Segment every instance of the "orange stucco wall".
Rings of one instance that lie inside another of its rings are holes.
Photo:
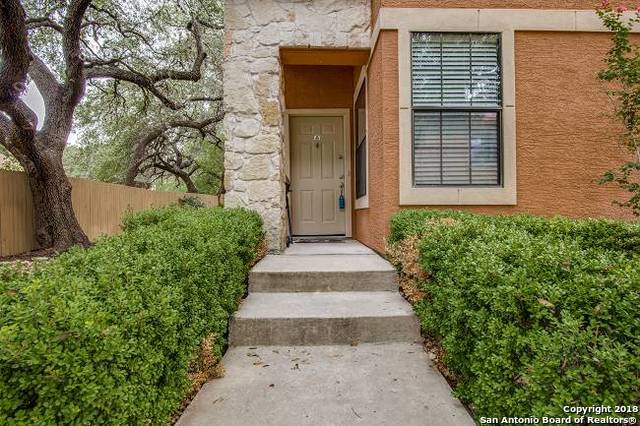
[[[382,252],[384,239],[388,229],[388,219],[397,210],[399,201],[398,184],[398,166],[399,160],[398,137],[398,92],[397,31],[382,31],[368,68],[367,104],[368,108],[368,172],[369,184],[368,189],[369,208],[355,211],[353,236],[365,244]]]
[[[285,102],[288,109],[320,108],[352,108],[354,86],[353,67],[349,66],[287,65],[284,69]]]
[[[606,87],[596,79],[597,71],[603,67],[603,59],[609,45],[609,35],[593,33],[519,32],[516,37],[517,176],[518,206],[473,206],[464,209],[486,213],[505,213],[526,212],[538,215],[562,215],[578,217],[632,218],[630,212],[612,204],[613,199],[625,199],[625,194],[612,186],[600,186],[595,181],[606,170],[625,161],[628,155],[617,143],[619,130],[612,118],[612,104],[606,93]],[[398,88],[397,33],[383,30],[373,55],[369,70],[369,191],[370,209],[356,211],[354,223],[354,237],[382,252],[390,216],[399,209],[398,180]]]

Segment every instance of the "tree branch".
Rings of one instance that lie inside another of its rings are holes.
[[[10,103],[18,99],[26,89],[27,74],[31,58],[29,46],[25,12],[21,5],[19,0],[4,0],[0,6],[0,49],[3,61],[0,65],[0,103]]]
[[[0,145],[2,145],[8,149],[13,145],[12,138],[15,132],[15,127],[9,118],[3,114],[0,114]]]
[[[29,137],[32,134],[27,132],[26,138],[25,136],[25,132],[18,127],[13,120],[4,115],[0,114],[0,144],[2,145],[25,167],[39,156],[33,143],[33,136]]]
[[[30,18],[26,20],[27,28],[28,30],[32,30],[42,28],[49,28],[54,30],[62,34],[64,33],[64,29],[62,25],[60,25],[47,16],[47,17]]]
[[[6,114],[13,121],[10,128],[5,120],[3,133],[5,144],[10,139],[19,140],[25,145],[31,148],[27,151],[32,152],[32,142],[35,135],[37,120],[34,114],[19,98],[26,89],[27,74],[32,58],[29,47],[25,12],[21,5],[19,0],[4,0],[0,7],[0,50],[2,54],[2,63],[0,67],[0,111]]]
[[[145,130],[142,137],[136,142],[133,155],[128,169],[125,184],[130,186],[134,185],[136,178],[140,171],[140,167],[147,157],[145,157],[148,148],[152,143],[160,138],[167,130],[177,128],[189,128],[201,131],[211,125],[222,121],[222,114],[217,115],[200,121],[194,120],[171,120],[156,126],[151,127]]]
[[[151,93],[166,106],[173,110],[178,110],[182,108],[181,105],[171,100],[158,89],[155,85],[156,81],[154,79],[137,72],[137,71],[126,70],[113,66],[97,66],[86,69],[86,73],[87,79],[111,79],[129,82]]]
[[[66,105],[75,107],[84,94],[86,83],[84,72],[84,63],[82,57],[80,36],[81,38],[82,24],[86,12],[92,0],[73,0],[68,7],[68,12],[64,22],[64,28],[62,44],[66,67],[67,78],[65,84],[67,90]]]
[[[147,74],[134,70],[130,68],[124,69],[115,65],[99,65],[95,63],[90,63],[86,70],[86,75],[87,79],[114,79],[129,82],[152,94],[162,102],[166,106],[171,109],[176,110],[183,108],[185,104],[180,104],[173,101],[159,89],[156,85],[161,82],[168,80],[185,81],[199,81],[202,77],[202,68],[206,55],[202,41],[202,35],[200,25],[194,18],[189,27],[195,42],[196,55],[191,70],[171,70],[169,69],[159,70],[151,74]]]
[[[220,102],[224,99],[221,97],[211,97],[202,96],[198,97],[192,97],[187,100],[189,102]]]
[[[41,58],[34,54],[32,54],[33,59],[29,68],[29,75],[33,80],[40,93],[45,101],[46,104],[50,104],[57,96],[62,87],[54,74],[44,62]]]
[[[184,182],[188,193],[199,193],[197,188],[190,175],[185,172],[181,169],[177,167],[175,167],[164,161],[160,160],[158,163],[154,163],[154,167],[169,173],[175,176]]]

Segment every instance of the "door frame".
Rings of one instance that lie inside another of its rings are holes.
[[[290,147],[290,117],[315,117],[319,116],[342,117],[343,121],[343,134],[345,157],[345,237],[352,237],[352,213],[353,209],[351,193],[352,181],[351,146],[351,130],[350,117],[351,113],[349,108],[325,108],[321,109],[288,109],[284,111],[284,121],[285,129],[284,133],[285,139],[285,151],[284,155],[285,165],[285,174],[290,180],[291,174]]]

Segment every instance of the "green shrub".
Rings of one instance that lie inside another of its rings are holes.
[[[204,202],[199,198],[197,196],[189,195],[188,195],[183,197],[178,200],[178,205],[185,207],[201,208],[205,208],[206,206]]]
[[[263,235],[260,219],[256,214],[243,210],[202,209],[171,207],[137,214],[126,219],[123,234],[99,240],[91,249],[74,249],[38,267],[30,274],[0,268],[0,424],[165,424],[190,389],[186,371],[194,353],[204,337],[214,333],[218,350],[223,346],[228,320],[244,294],[247,273]]]
[[[415,306],[424,329],[429,334],[440,338],[446,353],[445,363],[459,378],[458,395],[471,404],[477,416],[565,416],[563,406],[577,406],[637,404],[640,398],[640,226],[627,223],[601,220],[546,219],[528,216],[494,217],[455,212],[413,211],[400,212],[392,220],[389,244],[396,244],[411,235],[422,236],[418,247],[421,267],[431,276],[421,286],[428,296]]]

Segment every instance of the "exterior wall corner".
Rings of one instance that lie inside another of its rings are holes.
[[[292,0],[225,0],[225,39],[224,90],[225,115],[224,126],[226,139],[225,150],[225,205],[229,207],[245,207],[258,211],[263,218],[270,251],[283,250],[287,232],[285,185],[285,133],[283,115],[286,108],[283,93],[283,72],[278,48],[296,46],[357,48],[369,47],[370,35],[370,0],[315,0],[311,3]]]

